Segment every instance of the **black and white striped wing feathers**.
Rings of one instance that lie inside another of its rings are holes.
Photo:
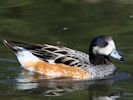
[[[65,47],[61,47],[49,45],[43,44],[45,45],[36,45],[40,47],[41,48],[35,48],[35,47],[31,49],[31,48],[29,49],[33,54],[41,59],[50,63],[61,63],[72,66],[85,67],[87,63],[88,65],[89,63],[89,55],[86,54],[82,52],[70,49]]]

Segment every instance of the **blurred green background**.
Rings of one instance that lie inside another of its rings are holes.
[[[21,69],[19,64],[16,60],[15,55],[11,51],[4,47],[2,42],[0,42],[0,76],[0,100],[8,99],[13,100],[40,100],[44,99],[49,100],[71,100],[75,99],[80,100],[95,100],[92,97],[94,92],[98,93],[110,91],[120,91],[124,92],[124,96],[117,99],[122,100],[133,100],[133,88],[132,84],[133,80],[132,78],[133,66],[133,33],[132,35],[133,29],[133,0],[2,0],[0,2],[0,39],[6,39],[15,40],[28,43],[37,43],[44,44],[44,43],[56,45],[60,45],[82,51],[87,53],[89,48],[89,44],[92,38],[99,35],[111,35],[114,39],[116,43],[117,48],[125,58],[125,62],[121,63],[117,61],[113,61],[119,69],[118,68],[118,72],[125,72],[129,74],[123,74],[118,77],[124,79],[124,80],[114,82],[106,89],[106,85],[104,90],[103,88],[98,91],[99,87],[97,84],[93,86],[89,84],[87,87],[83,85],[85,84],[79,85],[80,83],[74,84],[81,88],[75,92],[66,93],[65,95],[56,97],[46,97],[44,93],[45,90],[49,90],[48,86],[49,86],[47,82],[41,82],[40,85],[37,81],[38,86],[34,89],[19,90],[17,87],[19,83],[16,80],[16,78],[20,77],[22,73],[22,69]],[[24,76],[25,78],[34,76],[28,74],[28,76]],[[64,87],[57,84],[55,84],[59,87]],[[68,86],[65,85],[65,87],[71,87],[70,85]],[[129,75],[130,78],[125,79]],[[56,89],[53,86],[52,89]],[[20,87],[25,87],[24,85]],[[25,83],[20,85],[27,84]]]

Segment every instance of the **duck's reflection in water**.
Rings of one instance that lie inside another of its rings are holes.
[[[46,77],[33,73],[32,73],[28,71],[23,70],[18,77],[17,79],[16,77],[17,83],[16,85],[15,85],[18,90],[28,91],[32,91],[29,93],[42,94],[46,96],[58,96],[65,95],[67,93],[76,91],[87,90],[90,100],[116,100],[114,99],[119,98],[121,93],[119,92],[115,93],[111,93],[110,89],[114,81],[113,79],[102,80],[88,81],[76,81],[69,79],[63,79],[65,78],[59,79],[49,79],[51,80],[46,79]]]
[[[90,99],[88,100],[115,100],[121,96],[122,94],[123,93],[119,91],[118,93],[118,91],[116,92],[112,91],[114,92],[110,91],[111,85],[110,83],[110,85],[105,83],[100,82],[102,83],[98,84],[95,84],[90,86],[88,90],[89,95]],[[106,81],[109,82],[111,81]]]

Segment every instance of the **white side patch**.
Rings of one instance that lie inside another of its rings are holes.
[[[40,59],[32,54],[31,52],[21,47],[19,47],[17,48],[22,49],[16,53],[16,55],[18,59],[18,60],[23,67],[25,62],[26,63],[30,61],[35,62],[40,61]]]
[[[54,60],[48,60],[48,63],[53,64],[55,64]]]

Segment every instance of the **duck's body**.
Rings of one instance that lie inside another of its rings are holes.
[[[68,77],[76,79],[82,79],[80,80],[87,79],[102,78],[111,74],[113,74],[116,68],[114,65],[109,62],[109,58],[106,56],[109,54],[104,55],[96,54],[96,51],[92,50],[92,53],[90,53],[90,57],[88,54],[78,51],[74,50],[64,47],[55,46],[43,44],[44,45],[36,44],[38,45],[27,44],[11,41],[4,40],[4,44],[13,50],[14,50],[20,64],[26,69],[32,71],[37,72],[46,76],[49,78]],[[112,52],[115,48],[115,46],[113,45],[114,47],[110,48],[113,49],[108,53],[111,54]],[[120,55],[117,59],[121,59]],[[93,46],[92,47],[89,48],[92,49],[93,49]],[[96,56],[91,56],[91,55],[95,55]],[[94,46],[94,47],[98,46],[96,45]],[[95,49],[97,49],[98,48],[94,48]]]

